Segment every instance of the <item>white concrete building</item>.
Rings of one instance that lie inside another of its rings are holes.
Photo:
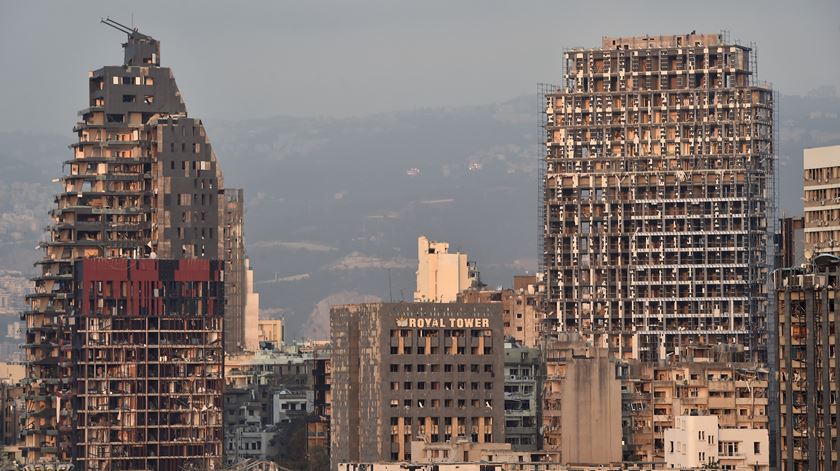
[[[676,469],[698,469],[707,465],[717,463],[722,470],[769,471],[769,444],[768,431],[764,429],[753,429],[719,428],[718,417],[714,415],[702,416],[692,416],[684,415],[676,417],[675,422],[676,428],[666,429],[664,433],[666,467]]]
[[[431,241],[422,235],[418,240],[418,258],[417,283],[414,298],[414,302],[440,302],[447,303],[456,301],[458,293],[470,287],[471,283],[467,255],[462,253],[449,253],[449,244],[445,242],[439,242]]]
[[[295,416],[300,417],[306,414],[314,411],[314,393],[310,391],[291,391],[287,389],[281,389],[273,392],[273,423],[277,424],[288,421]]]

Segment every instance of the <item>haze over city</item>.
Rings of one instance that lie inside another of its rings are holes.
[[[163,63],[179,66],[177,78],[192,116],[201,116],[220,152],[227,184],[247,188],[246,242],[253,247],[256,279],[273,289],[263,289],[263,307],[285,313],[292,334],[299,333],[318,302],[332,294],[389,296],[384,266],[392,266],[392,294],[412,289],[413,239],[419,232],[450,240],[473,255],[489,285],[504,284],[513,270],[536,268],[538,225],[532,217],[536,211],[537,83],[559,83],[562,49],[599,44],[601,36],[728,30],[732,39],[757,45],[759,79],[769,81],[784,96],[811,97],[817,110],[801,111],[800,99],[790,104],[780,131],[798,142],[780,151],[780,208],[793,213],[801,209],[799,171],[787,163],[801,158],[802,133],[813,133],[817,144],[831,144],[840,138],[827,123],[837,119],[836,99],[840,61],[828,59],[815,64],[813,57],[831,58],[840,34],[836,2],[768,2],[707,2],[676,5],[670,2],[649,2],[644,8],[624,2],[510,2],[404,3],[380,2],[256,3],[246,8],[224,3],[190,4],[153,1],[140,7],[130,2],[89,2],[81,4],[3,2],[0,17],[0,53],[10,68],[0,79],[0,98],[10,112],[0,116],[5,155],[39,163],[38,176],[9,174],[3,180],[41,184],[47,194],[55,191],[47,182],[57,174],[78,108],[86,101],[83,83],[89,69],[120,58],[114,46],[121,36],[97,23],[108,15],[128,25],[132,22],[161,41]],[[330,266],[353,253],[376,259],[349,280],[337,279]],[[11,229],[0,228],[1,240],[19,251],[12,268],[28,270],[31,242],[10,242]],[[40,211],[28,225],[27,238],[40,237],[46,211]],[[19,151],[33,133],[48,136],[39,144],[46,152]],[[402,215],[396,227],[382,227],[383,216]],[[404,173],[419,168],[423,182],[416,186]],[[506,220],[483,223],[494,212],[508,213]],[[486,162],[480,172],[467,171],[474,161]],[[36,196],[25,205],[48,204],[50,200]],[[790,121],[803,115],[804,123]]]
[[[319,469],[414,461],[455,453],[469,463],[490,459],[631,468],[638,462],[690,469],[696,465],[788,469],[821,450],[819,469],[830,469],[832,451],[816,433],[831,436],[819,390],[840,391],[832,350],[833,306],[804,300],[832,293],[840,259],[836,180],[840,159],[840,4],[832,1],[704,2],[253,2],[0,2],[0,216],[0,367],[13,415],[4,431],[4,457],[31,466],[48,463],[85,469],[118,469],[116,458],[136,469],[242,469]],[[625,397],[631,391],[676,401],[653,412]],[[685,450],[682,434],[713,434],[724,444]],[[103,378],[185,377],[152,387]],[[138,410],[178,410],[154,423]],[[362,351],[372,352],[367,370],[354,369]],[[168,424],[196,428],[162,438]],[[87,393],[120,396],[103,405]],[[378,433],[355,438],[356,429],[379,427]],[[562,415],[560,390],[575,412]],[[656,389],[659,376],[675,383],[672,389]],[[679,390],[690,377],[701,392]],[[381,384],[382,390],[365,397],[367,384]],[[159,443],[142,458],[145,440]],[[456,372],[476,375],[461,383]]]

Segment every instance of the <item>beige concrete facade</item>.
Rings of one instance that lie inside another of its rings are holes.
[[[513,289],[488,290],[484,289],[467,289],[458,294],[456,301],[466,303],[490,303],[497,302],[502,303],[505,336],[515,339],[521,345],[532,348],[538,347],[540,343],[541,322],[545,319],[544,301],[545,297],[544,285],[536,276],[518,275],[513,278]]]
[[[823,147],[809,148],[804,150],[804,195],[805,227],[805,250],[814,253],[827,253],[840,254],[840,145]]]
[[[569,407],[564,410],[562,416],[562,429],[573,432],[563,434],[561,444],[563,463],[609,464],[621,462],[621,384],[616,375],[616,362],[604,356],[596,355],[599,350],[595,350],[596,354],[594,358],[572,358],[567,365],[567,376],[562,388],[564,400]]]
[[[726,350],[716,351],[709,348],[691,349],[669,363],[661,362],[621,361],[606,357],[606,349],[574,333],[555,333],[543,337],[543,351],[545,366],[542,401],[542,429],[544,450],[560,453],[557,459],[560,464],[577,463],[595,464],[615,462],[665,464],[664,430],[675,427],[675,417],[682,415],[718,416],[721,428],[767,429],[768,420],[768,371],[759,364],[736,362],[740,353]],[[615,431],[615,403],[619,403],[618,432]],[[618,458],[614,459],[616,452],[613,447],[619,447]]]
[[[270,342],[278,349],[284,342],[284,321],[281,319],[259,319],[258,324],[259,338],[259,342]]]
[[[420,236],[418,240],[418,259],[417,282],[414,298],[414,302],[455,302],[459,292],[470,287],[469,271],[467,254],[461,253],[449,253],[449,243],[430,241],[426,236]]]
[[[26,371],[25,365],[2,362],[0,362],[0,381],[10,384],[17,384],[25,377]]]
[[[515,463],[532,461],[533,452],[514,451],[509,443],[477,443],[463,439],[442,443],[429,443],[422,441],[411,441],[411,455],[417,463],[447,463],[480,462],[508,462]],[[535,456],[542,456],[538,452]]]
[[[481,461],[476,462],[426,463],[389,463],[385,462],[375,463],[341,463],[338,467],[338,471],[623,471],[621,466],[602,467],[598,466],[565,466],[549,462],[493,462]]]
[[[666,429],[664,433],[666,467],[677,469],[698,469],[718,465],[721,469],[760,471],[769,471],[769,441],[767,429],[731,428],[719,428],[718,417],[714,415],[702,416],[681,415],[676,417],[675,428]]]

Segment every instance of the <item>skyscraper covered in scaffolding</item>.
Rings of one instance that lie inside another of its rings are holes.
[[[245,270],[244,246],[241,242],[241,217],[227,218],[225,191],[221,172],[201,120],[189,117],[170,68],[160,67],[160,44],[156,39],[108,19],[103,22],[127,34],[124,63],[89,72],[89,101],[74,129],[79,138],[72,146],[73,158],[66,161],[45,241],[34,292],[28,296],[28,310],[23,313],[27,332],[24,347],[27,360],[26,408],[22,428],[26,463],[85,469],[161,470],[212,469],[221,466],[222,430],[223,347],[225,324],[243,322],[244,315],[226,307],[227,271]]]
[[[765,328],[768,222],[773,220],[774,166],[774,96],[771,89],[754,79],[755,56],[752,49],[729,41],[724,35],[691,33],[684,35],[604,38],[600,48],[564,51],[565,68],[562,86],[545,92],[545,158],[542,182],[543,266],[549,307],[559,330],[575,330],[596,338],[624,358],[662,359],[686,343],[739,343],[754,350],[762,348]]]

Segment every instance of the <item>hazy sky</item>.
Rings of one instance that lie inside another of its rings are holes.
[[[172,2],[168,1],[18,2],[0,0],[0,130],[39,130],[70,135],[77,111],[86,105],[86,72],[101,66],[121,63],[123,34],[98,23],[106,15],[129,25],[133,19],[140,30],[162,41],[162,63],[173,68],[191,115],[205,119],[261,117],[276,115],[349,116],[408,109],[498,102],[525,93],[534,93],[538,82],[558,82],[563,48],[599,46],[601,36],[730,31],[731,38],[758,44],[760,79],[772,82],[782,93],[801,94],[826,85],[840,86],[840,1],[613,1],[372,1]]]

